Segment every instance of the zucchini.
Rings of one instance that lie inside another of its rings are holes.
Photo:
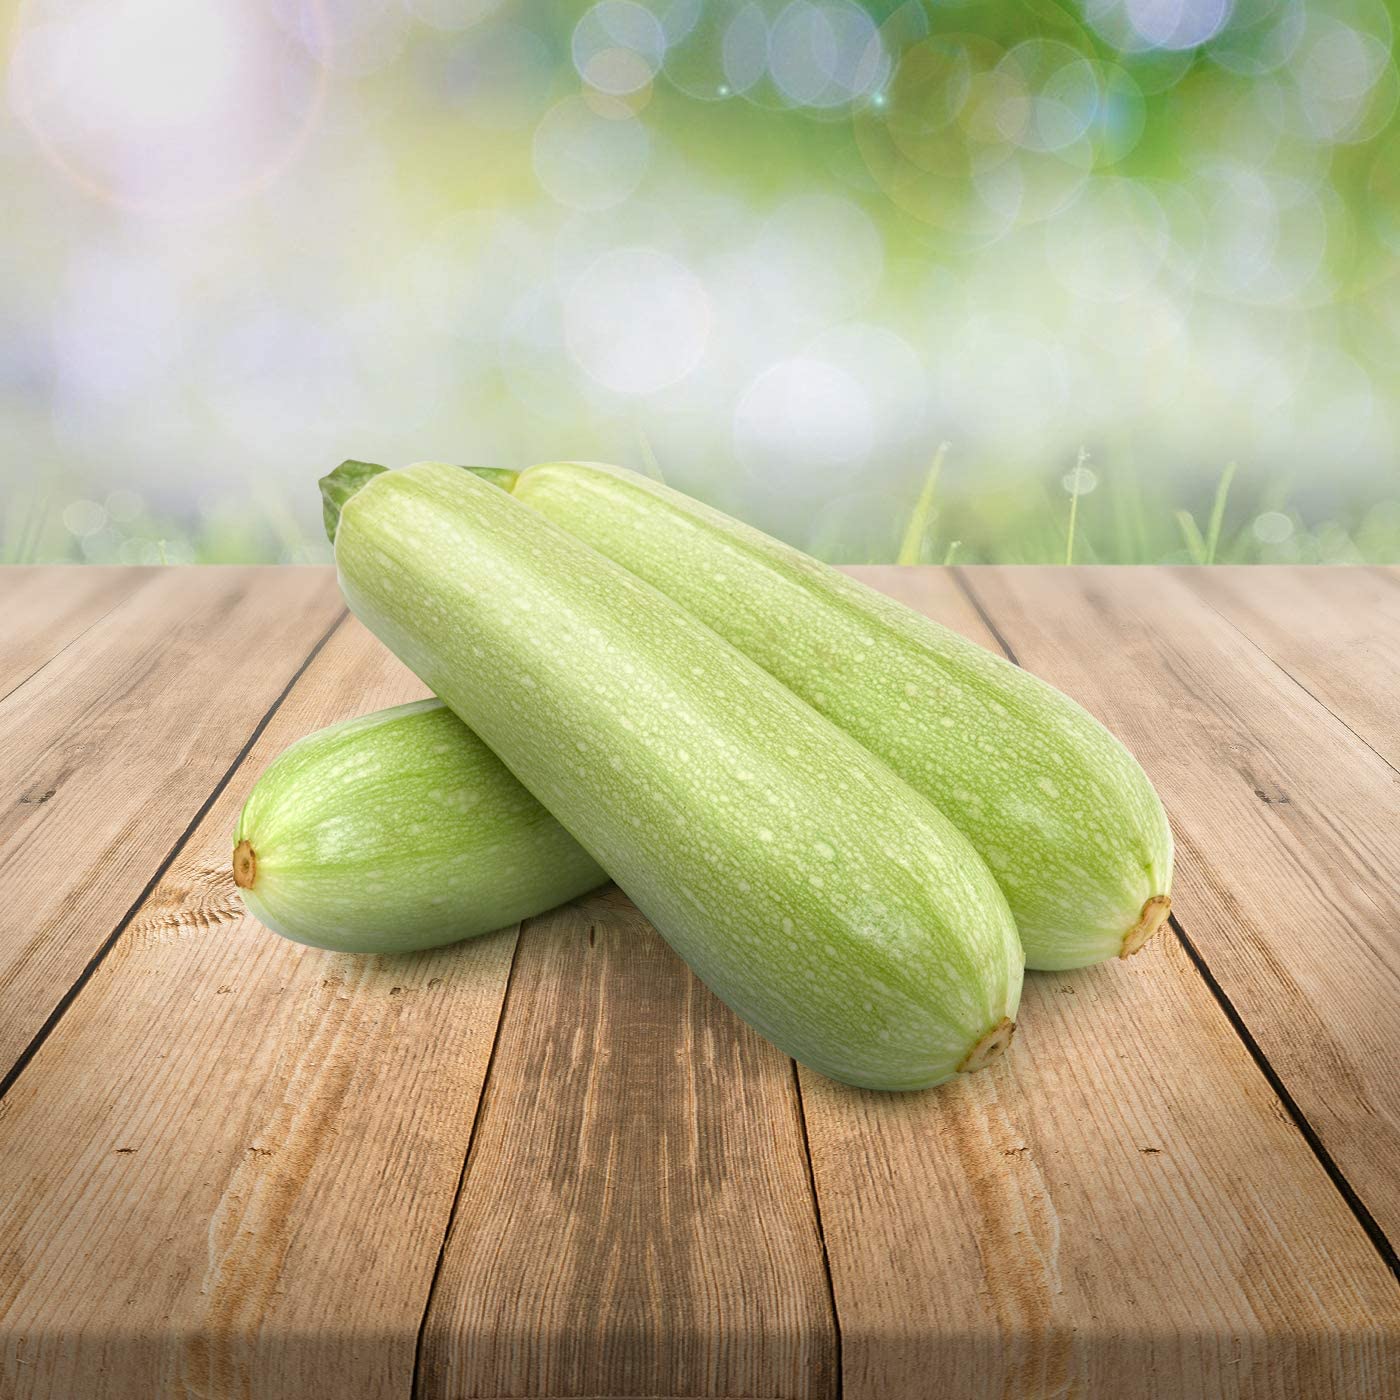
[[[335,473],[327,483],[339,580],[351,607],[495,752],[619,884],[698,975],[742,1017],[803,1064],[847,1083],[885,1089],[923,1088],[992,1061],[1010,1041],[1024,963],[1006,902],[985,865],[955,827],[872,755],[674,603],[499,489],[457,467],[422,463],[371,477],[337,503]]]
[[[1116,738],[1065,694],[957,634],[783,543],[658,483],[616,467],[570,462],[533,466],[511,483],[493,473],[519,499],[678,602],[875,754],[943,811],[971,840],[1000,882],[1017,922],[1029,968],[1068,969],[1134,953],[1167,920],[1173,840],[1162,804],[1139,764]]]
[[[495,755],[439,701],[430,698],[333,725],[290,745],[261,775],[244,804],[234,835],[233,875],[247,907],[264,925],[302,944],[355,953],[399,953],[435,947],[504,927],[582,894],[607,879],[599,867],[520,785]]]

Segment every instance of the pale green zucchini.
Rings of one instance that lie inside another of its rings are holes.
[[[425,463],[373,477],[342,502],[334,537],[342,589],[355,612],[476,732],[624,889],[701,978],[737,1012],[789,1054],[835,1079],[882,1089],[918,1089],[987,1063],[1009,1042],[1024,966],[1009,909],[988,869],[957,829],[872,755],[674,603],[511,497],[457,467]],[[332,477],[327,500],[344,484]]]
[[[528,505],[675,600],[869,749],[942,810],[971,840],[998,878],[1016,919],[1029,968],[1063,970],[1133,953],[1166,921],[1172,869],[1172,837],[1162,805],[1145,774],[1126,748],[1082,708],[1056,689],[936,623],[777,540],[647,478],[613,467],[587,463],[550,463],[526,470],[512,485],[496,471],[492,476]]]
[[[438,700],[430,699],[384,710],[323,729],[290,746],[263,772],[246,800],[234,834],[233,875],[248,908],[263,924],[297,942],[346,952],[389,954],[439,946],[504,927],[593,889],[607,876],[517,781],[494,754]]]

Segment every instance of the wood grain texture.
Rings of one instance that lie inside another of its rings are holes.
[[[1129,963],[1028,978],[1016,1046],[999,1066],[927,1094],[867,1094],[802,1074],[709,996],[616,890],[476,943],[400,959],[359,959],[287,944],[244,917],[226,872],[234,813],[263,764],[312,728],[424,692],[353,620],[342,623],[295,683],[204,818],[186,828],[338,611],[331,571],[152,571],[106,616],[102,585],[54,578],[50,654],[0,709],[0,773],[23,781],[0,819],[0,1041],[63,991],[178,844],[171,863],[0,1102],[0,1400],[446,1400],[676,1397],[1003,1400],[1383,1400],[1400,1395],[1400,1288],[1178,940],[1167,933]],[[1379,1220],[1393,1202],[1395,1018],[1397,776],[1383,759],[1396,637],[1378,571],[1308,587],[1308,576],[1222,576],[1216,589],[1186,571],[970,570],[960,577],[1023,661],[1085,702],[1130,742],[1163,792],[1182,846],[1175,894],[1184,927],[1287,1089]],[[995,638],[949,570],[854,570],[987,646]],[[1346,616],[1349,585],[1379,609],[1374,643]]]
[[[3,627],[0,631],[0,700],[7,696],[90,627],[159,575],[156,569],[76,566],[0,566],[0,597],[3,601]]]
[[[1117,732],[1143,761],[1172,817],[1179,852],[1173,906],[1187,934],[1335,1161],[1392,1242],[1400,1239],[1400,1084],[1396,1045],[1400,1000],[1400,776],[1263,653],[1166,570],[1111,569],[971,571],[970,586],[1024,664],[1066,690]]]
[[[261,767],[295,737],[364,709],[420,697],[423,688],[356,623],[345,623],[295,687],[249,758],[0,1106],[0,1394],[7,1400],[136,1400],[175,1395],[230,1400],[408,1397],[417,1339],[506,985],[514,931],[403,958],[360,958],[300,947],[263,930],[243,912],[229,875],[230,835],[238,807]]]
[[[1228,1038],[1222,1016],[1177,942],[1165,939],[1138,963],[1028,977],[1015,1049],[1005,1064],[927,1095],[858,1096],[814,1075],[802,1078],[812,1153],[841,1325],[846,1400],[914,1400],[933,1392],[971,1400],[996,1397],[1105,1396],[1120,1400],[1234,1397],[1333,1400],[1386,1394],[1400,1376],[1400,1291],[1243,1049]]]
[[[424,1337],[423,1400],[508,1396],[817,1397],[835,1393],[834,1334],[790,1061],[744,1026],[695,979],[622,896],[611,890],[525,926],[489,1084]]]
[[[1172,571],[1178,580],[1227,619],[1358,736],[1400,771],[1400,602],[1400,569],[1364,568],[1235,566],[1205,569],[1185,568]]]
[[[963,1397],[1344,1397],[1383,1394],[1400,1379],[1400,1291],[1175,940],[1164,937],[1132,961],[1078,972],[1028,975],[1016,1044],[1004,1063],[929,1095],[859,1095],[804,1071],[802,1080],[813,1163],[840,1322],[845,1397],[918,1397],[936,1392]],[[862,576],[986,645],[992,637],[944,573],[862,570]]]
[[[133,903],[309,652],[344,609],[327,570],[192,568],[166,571],[78,637],[0,705],[0,850],[0,1073],[2,1077]]]

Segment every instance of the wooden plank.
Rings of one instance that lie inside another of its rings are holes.
[[[242,912],[229,875],[230,835],[238,808],[259,769],[297,736],[350,714],[420,696],[423,688],[355,622],[342,627],[297,684],[254,749],[126,931],[0,1105],[0,1394],[11,1400],[137,1400],[170,1395],[255,1400],[409,1397],[416,1337],[455,1192],[509,970],[513,930],[427,954],[367,959],[299,947],[264,930]]]
[[[802,1072],[807,1125],[841,1333],[846,1400],[1052,1396],[1317,1398],[1384,1394],[1400,1380],[1400,1290],[1236,1035],[1179,943],[1167,936],[1129,963],[1028,977],[1014,1052],[995,1068],[922,1095],[867,1095]],[[859,570],[860,575],[989,646],[993,639],[944,571]],[[1061,609],[1053,626],[1092,659],[1109,645]],[[1129,676],[1115,676],[1128,694],[1139,693]],[[1129,636],[1135,652],[1152,643]]]
[[[8,566],[0,569],[0,615],[5,621],[0,633],[0,699],[4,698],[96,622],[155,577],[154,569],[86,566]]]
[[[835,1392],[835,1342],[790,1061],[742,1024],[697,981],[620,894],[610,891],[529,925],[523,933],[492,1072],[425,1333],[419,1395],[428,1400],[507,1396],[815,1397]]]
[[[1400,780],[1390,766],[1169,572],[1123,569],[976,571],[969,584],[1023,663],[1066,690],[1120,734],[1146,765],[1172,816],[1179,849],[1174,910],[1220,986],[1347,1180],[1392,1242],[1400,1238],[1400,1074],[1400,879]]]
[[[1184,585],[1215,608],[1396,769],[1400,769],[1400,705],[1395,700],[1400,681],[1400,569],[1232,566],[1207,569],[1185,568],[1174,571]]]
[[[0,811],[0,1078],[8,1070],[127,911],[310,651],[343,611],[331,569],[169,569],[86,632],[0,705],[0,768],[8,795]]]
[[[803,1073],[809,1135],[841,1328],[846,1400],[1060,1396],[1330,1398],[1383,1395],[1400,1369],[1400,1296],[1372,1247],[1228,1028],[1178,943],[1167,938],[1140,963],[1028,978],[1015,1051],[1004,1065],[926,1095],[864,1096]]]

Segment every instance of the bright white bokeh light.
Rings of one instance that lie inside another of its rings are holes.
[[[62,518],[65,528],[72,534],[80,538],[93,535],[104,528],[108,519],[107,511],[99,503],[86,499],[79,499],[67,504],[62,513]]]
[[[1294,524],[1290,517],[1278,511],[1269,511],[1261,514],[1253,521],[1252,532],[1259,541],[1266,544],[1280,544],[1288,540],[1294,532]]]
[[[126,251],[94,249],[70,261],[65,289],[53,309],[52,336],[59,391],[70,405],[78,398],[113,403],[130,403],[157,392],[173,372],[182,347],[181,290],[157,260]]]
[[[597,105],[577,96],[561,101],[549,111],[536,129],[533,145],[533,167],[542,186],[559,203],[574,209],[597,211],[619,204],[635,191],[644,176],[650,157],[650,139],[646,127],[623,109],[600,111]]]
[[[867,460],[875,438],[874,416],[869,394],[853,376],[820,360],[798,356],[778,363],[761,373],[743,394],[734,415],[734,447],[739,458],[753,475],[768,481],[775,479],[819,491],[844,472],[854,472]]]
[[[575,377],[575,367],[565,347],[563,305],[555,285],[548,283],[527,290],[514,301],[501,326],[498,341],[499,364],[505,382],[513,397],[533,415],[559,425],[572,421],[577,411],[577,398],[560,389]]]
[[[996,108],[995,124],[1005,139],[1028,149],[1045,152],[1062,150],[1083,137],[1094,123],[1100,104],[1099,80],[1093,66],[1080,52],[1058,41],[1031,39],[1015,46],[1002,57],[993,72],[1005,82],[1005,93]]]
[[[936,399],[946,410],[949,435],[959,439],[974,435],[1016,451],[1037,440],[1042,451],[1045,441],[1059,429],[1069,384],[1069,361],[1063,348],[1052,339],[1053,329],[1031,318],[1018,316],[1008,310],[985,309],[976,304],[963,325],[949,328],[934,376]]]
[[[347,366],[354,388],[340,411],[341,421],[354,427],[357,437],[369,444],[391,423],[395,432],[413,431],[429,420],[448,387],[447,345],[390,298],[353,302],[332,322],[332,332],[347,349]]]
[[[1091,142],[1085,137],[1058,151],[1044,153],[1030,149],[1010,148],[1010,154],[978,165],[973,174],[973,186],[985,209],[1007,229],[1016,223],[1032,224],[1054,216],[1072,201],[1089,177],[1094,160]]]
[[[880,281],[883,265],[883,239],[867,215],[851,201],[825,194],[804,194],[787,201],[765,221],[747,260],[749,282],[764,311],[795,329],[817,326],[858,311],[869,299]]]
[[[358,389],[350,346],[331,325],[266,299],[243,305],[236,320],[220,325],[210,345],[201,346],[203,395],[227,438],[261,454],[270,443],[294,441],[305,451],[332,451],[345,405],[353,403]]]
[[[1203,425],[1224,420],[1262,445],[1274,443],[1296,445],[1296,437],[1289,421],[1292,405],[1297,402],[1310,348],[1300,337],[1298,319],[1284,312],[1267,325],[1246,325],[1236,309],[1225,303],[1198,309],[1190,328],[1187,350],[1188,376],[1182,401]]]
[[[68,7],[63,20],[28,28],[16,66],[46,60],[52,88],[40,96],[50,98],[52,119],[72,123],[66,132],[55,126],[55,135],[94,136],[113,129],[133,135],[167,130],[181,121],[200,122],[228,111],[247,79],[248,37],[226,6],[179,0],[119,0],[110,6]]]
[[[1246,77],[1258,77],[1276,70],[1286,62],[1296,48],[1307,21],[1305,0],[1234,0],[1229,24],[1212,40],[1208,52],[1212,61],[1230,71]]]
[[[1295,398],[1290,404],[1293,429],[1299,440],[1314,446],[1317,453],[1369,454],[1376,450],[1371,428],[1377,415],[1376,392],[1370,376],[1355,359],[1339,350],[1325,346],[1310,355]]]
[[[623,248],[603,256],[575,280],[564,301],[564,335],[572,359],[595,381],[618,394],[647,395],[673,385],[693,371],[705,353],[712,317],[711,301],[698,278],[679,261],[653,248]]]
[[[1237,164],[1223,164],[1202,174],[1198,185],[1208,200],[1204,208],[1198,277],[1201,286],[1220,294],[1262,304],[1282,304],[1301,295],[1322,267],[1328,236],[1328,210],[1316,188],[1307,182],[1283,178],[1270,179],[1262,172]]]
[[[875,92],[888,78],[891,65],[871,16],[851,0],[794,0],[775,18],[769,38],[768,68],[774,84],[788,101],[795,105],[819,108],[836,107]]]
[[[549,275],[549,241],[535,226],[516,215],[468,209],[441,221],[408,262],[407,277],[415,313],[431,328],[478,347],[493,346],[511,304],[531,286]]]
[[[573,32],[571,48],[574,66],[583,80],[598,91],[618,96],[636,92],[650,83],[661,66],[667,46],[667,40],[661,24],[652,12],[634,0],[598,0],[580,19]]]
[[[1098,477],[1093,470],[1081,464],[1064,474],[1061,479],[1062,489],[1071,496],[1084,496],[1092,493],[1098,485]]]
[[[1079,297],[1061,339],[1070,351],[1071,391],[1069,401],[1075,404],[1079,433],[1116,432],[1125,421],[1143,422],[1154,408],[1180,402],[1192,368],[1188,350],[1188,326],[1184,304],[1154,285],[1133,296],[1115,302]]]
[[[1156,278],[1171,244],[1165,215],[1151,191],[1135,181],[1110,177],[1096,177],[1084,187],[1074,204],[1046,226],[1046,255],[1059,281],[1077,296],[1100,301],[1117,301],[1140,297]]]
[[[1222,31],[1231,15],[1231,0],[1124,0],[1126,15],[1133,28],[1147,46],[1172,50],[1185,50],[1195,48],[1208,42]]]
[[[279,169],[296,149],[320,104],[322,88],[310,65],[286,64],[286,39],[263,10],[202,0],[33,0],[22,9],[8,75],[12,106],[52,163],[75,182],[115,203],[174,211],[198,208],[234,198]],[[281,72],[281,91],[269,94],[269,72]]]
[[[922,433],[926,429],[928,402],[927,367],[920,355],[906,339],[884,325],[866,322],[847,322],[820,333],[803,348],[803,355],[839,370],[864,387],[872,407],[877,439],[882,450],[899,451],[901,443]]]
[[[1329,144],[1367,139],[1378,132],[1395,110],[1397,82],[1388,38],[1360,29],[1322,12],[1309,16],[1305,33],[1287,66],[1296,86],[1297,109],[1291,124],[1296,135]]]

